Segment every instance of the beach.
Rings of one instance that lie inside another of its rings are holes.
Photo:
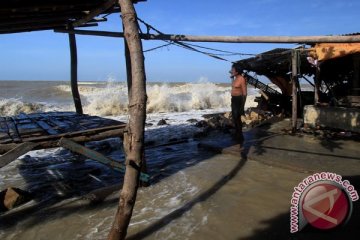
[[[325,235],[329,239],[337,239],[341,236],[353,236],[357,233],[356,224],[359,218],[359,205],[354,202],[354,211],[347,228],[338,230],[333,234],[309,230],[299,234],[290,234],[290,200],[295,187],[308,175],[317,171],[332,171],[347,177],[355,187],[359,187],[359,159],[356,153],[356,141],[342,140],[330,142],[330,148],[313,136],[283,134],[282,130],[290,127],[289,120],[265,124],[254,129],[247,129],[245,133],[245,155],[229,151],[221,154],[199,147],[200,142],[225,148],[239,148],[228,133],[220,130],[211,132],[204,139],[196,136],[204,130],[195,125],[207,114],[230,111],[230,85],[202,82],[197,83],[149,84],[148,89],[149,100],[145,141],[149,143],[145,150],[148,172],[151,178],[151,186],[140,188],[128,232],[128,239],[315,239]],[[0,169],[0,190],[12,186],[33,192],[36,197],[25,205],[0,215],[0,239],[104,239],[109,232],[117,206],[119,193],[115,192],[101,202],[95,204],[82,196],[95,189],[122,183],[122,174],[89,159],[79,162],[68,150],[57,148],[32,151]],[[2,116],[27,111],[68,111],[73,109],[69,86],[62,82],[31,83],[23,82],[10,89],[15,89],[1,100]],[[87,83],[80,86],[85,113],[98,115],[126,122],[126,84],[110,82],[103,83]],[[118,137],[90,143],[86,145],[116,160],[123,161],[122,142]],[[253,89],[249,89],[250,94],[245,108],[257,106],[253,100],[258,93]],[[41,87],[58,91],[51,91],[52,97]],[[166,125],[156,125],[161,120],[166,120]],[[22,97],[13,94],[22,91]],[[170,140],[178,143],[169,145]]]

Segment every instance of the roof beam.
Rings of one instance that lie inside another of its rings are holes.
[[[304,43],[308,44],[319,43],[360,43],[360,35],[344,36],[199,36],[191,35],[169,34],[139,34],[141,39],[150,40],[164,40],[177,41],[200,42],[212,42],[235,43]],[[109,37],[124,37],[124,33],[120,32],[97,31],[85,30],[72,30],[58,29],[54,32],[66,33],[70,33],[82,35],[104,36]]]
[[[107,10],[114,5],[115,5],[116,1],[117,0],[109,0],[107,1],[98,7],[94,9],[88,14],[83,18],[77,21],[76,20],[73,24],[72,23],[73,27],[77,27],[85,23],[86,23],[91,20],[95,17],[102,13],[103,13]]]

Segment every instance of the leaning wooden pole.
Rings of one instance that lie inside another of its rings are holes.
[[[298,99],[297,88],[298,74],[297,70],[298,66],[298,54],[297,50],[293,50],[291,55],[292,57],[292,81],[292,132],[295,133],[297,128],[297,123],[298,103]]]
[[[126,130],[124,134],[124,146],[126,161],[126,169],[123,187],[120,194],[119,204],[112,227],[108,236],[109,240],[125,239],[127,230],[135,203],[139,182],[140,170],[143,164],[144,140],[144,130],[146,114],[146,79],[145,74],[144,59],[135,10],[131,0],[119,0],[124,28],[124,32],[130,53],[132,82],[129,91],[129,122]]]
[[[71,65],[71,89],[75,107],[77,113],[79,114],[83,114],[83,111],[81,103],[80,95],[78,89],[78,75],[77,70],[78,66],[77,61],[77,54],[76,39],[75,34],[71,33],[69,33],[69,43],[70,47]]]

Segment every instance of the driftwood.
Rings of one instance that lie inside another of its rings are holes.
[[[119,204],[112,227],[109,234],[108,239],[112,240],[125,239],[128,227],[132,214],[133,208],[135,204],[139,182],[140,170],[143,164],[144,150],[144,132],[146,113],[146,81],[144,63],[144,59],[135,9],[130,0],[119,0],[121,10],[125,36],[129,48],[131,63],[131,84],[129,88],[129,123],[124,135],[124,147],[126,159],[126,170],[123,187],[120,195]]]

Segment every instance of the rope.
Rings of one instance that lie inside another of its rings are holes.
[[[243,53],[227,51],[222,50],[198,45],[189,43],[185,43],[177,40],[173,41],[165,40],[161,40],[163,41],[167,43],[167,44],[144,51],[144,52],[148,52],[154,50],[171,45],[173,45],[184,48],[188,50],[189,50],[203,54],[216,59],[234,63],[234,62],[229,60],[222,57],[220,56],[236,56],[234,55],[243,56],[273,56],[280,55],[284,54],[284,52],[272,53],[252,54],[254,53]],[[164,33],[147,23],[143,20],[137,17],[138,21],[145,25],[145,26],[147,30],[147,34],[150,34],[150,29],[154,31],[158,34],[164,35]],[[221,54],[217,53],[212,53],[204,51],[197,49],[198,48],[214,51],[222,53]],[[298,57],[300,57],[299,54]]]
[[[208,56],[212,57],[216,59],[225,61],[230,62],[232,62],[224,58],[217,56],[214,54],[202,51],[195,48],[189,45],[179,41],[170,41],[162,40],[170,45],[172,44],[177,46],[180,47],[193,51],[204,54]],[[165,34],[163,33],[149,24],[139,18],[136,18],[148,28],[146,29],[151,29],[158,33],[159,34]]]
[[[165,47],[170,46],[168,45],[172,45],[172,43],[169,43],[156,47],[142,51],[145,53],[145,52],[149,52],[155,50]]]

